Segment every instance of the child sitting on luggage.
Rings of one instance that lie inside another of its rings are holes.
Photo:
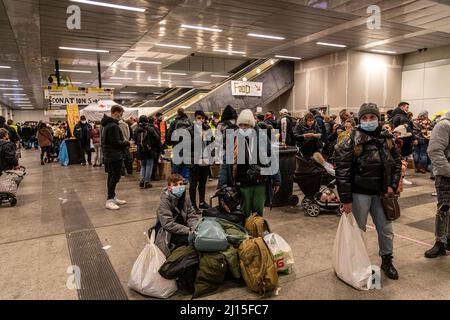
[[[189,244],[189,236],[194,230],[201,218],[201,215],[197,215],[194,209],[190,199],[186,194],[186,188],[184,184],[184,178],[178,174],[171,174],[168,179],[168,186],[161,192],[160,204],[156,212],[157,218],[155,229],[156,234],[155,243],[167,257],[178,247]]]

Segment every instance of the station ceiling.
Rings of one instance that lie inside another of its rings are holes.
[[[389,54],[404,54],[423,48],[430,48],[450,44],[450,1],[405,0],[157,0],[0,0],[0,101],[14,108],[31,105],[38,109],[47,107],[43,95],[43,87],[47,85],[49,75],[54,74],[55,60],[59,60],[62,75],[80,86],[97,86],[97,61],[101,62],[103,87],[115,88],[117,92],[132,90],[146,92],[159,91],[168,87],[184,86],[203,87],[222,81],[237,63],[252,59],[285,56],[307,59],[342,50],[343,47],[317,45],[318,42],[345,46],[350,49],[367,51],[380,50]],[[74,5],[81,9],[81,30],[67,28],[68,8]],[[192,68],[184,61],[191,55],[208,62],[208,67]],[[378,7],[381,11],[381,25],[368,27],[367,18],[375,13]],[[127,10],[103,6],[106,4],[128,6]],[[101,50],[97,52],[60,49],[71,48]]]

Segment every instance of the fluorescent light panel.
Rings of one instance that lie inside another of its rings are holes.
[[[70,47],[60,46],[59,49],[64,50],[74,51],[89,52],[104,53],[108,53],[111,51],[106,50],[92,49],[80,48],[74,47]]]
[[[119,93],[124,94],[137,94],[137,92],[122,91]]]
[[[152,81],[163,82],[171,82],[171,80],[165,79],[153,79],[149,78],[148,81]]]
[[[157,46],[166,47],[174,48],[187,49],[191,49],[191,47],[189,46],[178,45],[168,44],[156,44]]]
[[[144,13],[146,10],[145,8],[140,8],[128,6],[113,4],[102,2],[87,0],[71,0],[69,1],[73,2],[92,5],[106,7],[123,10],[138,12]]]
[[[123,86],[123,84],[121,83],[102,83],[102,85],[117,86]]]
[[[136,73],[145,73],[145,71],[139,70],[129,70],[123,69],[119,71],[123,72]]]
[[[26,96],[26,94],[18,94],[13,93],[9,94],[3,94],[3,96]]]
[[[14,79],[0,79],[0,82],[17,82],[20,80]]]
[[[192,80],[192,83],[204,83],[207,84],[212,82],[200,80]]]
[[[9,87],[0,87],[0,90],[17,90],[21,91],[22,90],[23,92],[23,88]]]
[[[211,75],[211,77],[216,78],[227,78],[230,76],[224,75],[213,75],[215,74]]]
[[[325,46],[336,47],[343,48],[347,47],[346,45],[338,44],[330,43],[320,42],[315,43],[318,45]]]
[[[375,53],[391,54],[396,54],[396,52],[394,51],[384,50],[372,49],[371,51]]]
[[[208,31],[215,32],[221,32],[224,30],[216,28],[211,28],[199,26],[190,25],[182,24],[181,27],[183,28],[192,29]]]
[[[167,75],[175,75],[186,76],[187,74],[188,73],[184,73],[170,72],[162,72],[162,74]]]
[[[275,55],[276,58],[285,59],[295,60],[299,60],[303,59],[301,57],[289,56],[279,55]]]
[[[11,69],[11,66],[0,66],[0,69]]]
[[[133,80],[133,78],[123,77],[112,77],[109,79],[114,80]]]
[[[35,109],[31,106],[27,106],[26,107],[22,107],[20,108],[24,110],[28,110]]]
[[[63,69],[58,70],[61,72],[79,73],[87,74],[91,74],[92,73],[91,71],[83,70],[79,70]]]
[[[245,55],[246,53],[247,52],[238,51],[228,50],[218,49],[214,49],[214,52],[228,53],[231,54],[240,54]]]
[[[267,35],[262,34],[248,33],[248,36],[262,38],[274,40],[285,40],[285,38],[283,37]]]
[[[162,62],[156,61],[150,61],[138,60],[133,61],[136,63],[151,64],[159,65],[163,63]]]

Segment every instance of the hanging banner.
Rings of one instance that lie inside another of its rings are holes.
[[[235,81],[231,82],[232,95],[235,96],[254,96],[261,97],[262,95],[262,91],[263,83],[261,82],[236,81]]]
[[[114,100],[114,93],[112,89],[90,88],[62,87],[53,87],[44,90],[45,99],[49,100],[52,106],[64,106],[70,104],[76,104],[80,106],[86,106],[92,103],[96,103],[100,100]]]
[[[67,107],[67,120],[71,134],[72,138],[73,137],[74,129],[75,125],[80,121],[80,117],[79,108],[77,104],[68,104]]]

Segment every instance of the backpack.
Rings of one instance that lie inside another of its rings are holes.
[[[241,273],[247,286],[250,290],[264,295],[267,292],[276,288],[278,283],[278,278],[277,269],[274,262],[272,254],[266,243],[264,242],[263,238],[257,237],[259,238],[251,238],[244,241],[241,244],[238,251],[240,262]]]
[[[136,143],[140,149],[141,152],[146,153],[150,152],[152,149],[149,137],[148,131],[144,129],[143,128],[137,135],[137,139]]]
[[[222,227],[214,218],[204,218],[197,226],[193,233],[191,241],[194,245],[195,249],[200,252],[216,252],[228,249],[228,243],[227,236]]]
[[[262,217],[255,213],[246,219],[245,226],[250,236],[255,237],[264,237],[264,232],[266,231],[269,233],[271,233],[269,226],[266,220]]]

